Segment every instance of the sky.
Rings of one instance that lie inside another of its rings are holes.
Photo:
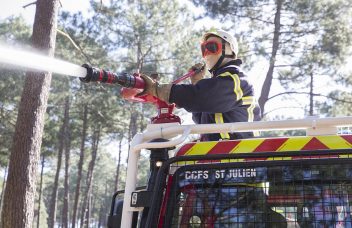
[[[0,19],[3,19],[9,16],[14,15],[22,15],[29,24],[32,24],[34,19],[35,9],[35,5],[31,5],[24,8],[23,7],[35,1],[33,0],[0,0],[0,8],[1,10]],[[81,11],[84,13],[86,13],[88,9],[89,5],[89,0],[60,0],[61,4],[60,8],[63,10],[75,12],[76,11]]]

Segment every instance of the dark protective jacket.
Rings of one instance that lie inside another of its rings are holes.
[[[248,82],[247,78],[241,70],[239,66],[237,66],[235,61],[231,61],[226,64],[215,71],[212,78],[203,79],[199,81],[194,85],[180,84],[182,85],[173,85],[171,89],[169,103],[175,103],[178,107],[183,108],[192,113],[194,122],[198,124],[220,123],[241,122],[250,122],[260,120],[260,109],[254,96],[253,86]],[[253,137],[253,132],[243,132],[239,133],[206,134],[202,136],[202,140],[212,141],[216,141],[220,139],[240,139]]]

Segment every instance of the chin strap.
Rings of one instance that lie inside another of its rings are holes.
[[[214,71],[217,70],[225,58],[234,58],[234,55],[225,55],[225,40],[222,39],[222,54],[214,66],[210,69],[209,70],[209,71],[212,75]]]

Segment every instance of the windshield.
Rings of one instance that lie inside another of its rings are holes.
[[[351,227],[350,202],[352,187],[352,168],[348,165],[308,165],[292,166],[286,165],[266,167],[256,167],[234,168],[229,165],[202,165],[186,166],[179,169],[174,176],[173,186],[169,201],[169,214],[166,219],[167,227],[303,227]]]

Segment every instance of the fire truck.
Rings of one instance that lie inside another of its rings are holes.
[[[297,120],[245,122],[217,124],[182,125],[179,117],[172,113],[175,106],[150,95],[137,96],[144,87],[144,82],[138,74],[130,75],[119,75],[85,65],[88,74],[81,80],[85,82],[96,81],[124,85],[121,94],[127,100],[154,104],[158,110],[158,115],[152,119],[145,132],[137,134],[132,139],[128,156],[127,173],[125,189],[114,194],[108,219],[108,228],[120,227],[125,228],[137,227],[146,228],[190,228],[220,228],[225,227],[234,228],[261,227],[270,228],[293,227],[339,227],[352,228],[351,210],[352,190],[352,117],[324,118],[313,117]],[[282,130],[300,130],[305,132],[305,136],[259,137],[237,140],[186,142],[190,135],[201,134],[258,131],[279,131]],[[141,150],[150,151],[150,173],[147,185],[143,187],[136,186],[139,160]],[[189,72],[173,83],[178,82],[192,76],[197,70]]]
[[[114,193],[108,220],[108,227],[202,227],[206,228],[215,227],[352,227],[350,200],[352,196],[352,135],[348,130],[352,123],[352,117],[342,117],[338,118],[313,118],[294,120],[242,123],[183,125],[176,123],[150,124],[145,132],[136,135],[132,140],[129,155],[125,190]],[[184,143],[190,134],[198,134],[232,132],[292,130],[305,130],[306,136],[254,138],[238,140],[192,142]],[[150,174],[147,186],[142,188],[136,187],[138,168],[138,160],[142,149],[150,151]]]

